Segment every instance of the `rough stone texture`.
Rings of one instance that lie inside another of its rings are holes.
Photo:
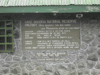
[[[95,69],[96,67],[96,69],[100,69],[100,62],[97,62]]]
[[[23,75],[29,75],[27,73],[23,73]]]
[[[4,60],[9,62],[12,61],[12,55],[8,55],[6,59]]]
[[[52,65],[46,64],[45,69],[43,69],[47,72],[53,72],[53,68]]]
[[[14,50],[16,50],[12,53],[0,53],[0,75],[100,75],[100,19],[98,23],[93,23],[89,24],[89,17],[87,17],[89,14],[88,15],[83,17],[81,22],[82,22],[80,27],[81,41],[80,50],[68,50],[64,51],[68,54],[65,56],[64,57],[64,61],[62,62],[57,61],[43,62],[41,60],[41,62],[37,60],[39,57],[37,57],[36,58],[35,53],[39,51],[22,51],[21,48],[21,33],[20,35],[21,30],[20,25],[20,21],[15,21],[14,22],[14,32],[13,30],[14,36]],[[25,16],[26,15],[15,14],[17,15],[12,15],[12,17],[9,17],[14,19],[17,18],[17,20],[21,19],[24,20],[25,18],[28,19],[43,19],[41,20],[45,19],[43,18],[48,19],[47,17],[49,17],[49,19],[52,19],[52,16],[54,20],[55,19],[61,19],[65,18],[66,20],[66,16],[65,15],[59,15],[59,17],[54,16],[51,13],[50,15],[44,14],[41,15],[39,14],[32,15],[28,14]],[[71,15],[69,15],[70,17],[68,18],[71,18],[73,19],[73,17],[71,17]],[[47,51],[40,51],[43,52],[49,52]],[[3,17],[4,19],[6,18],[4,17]],[[68,16],[67,14],[67,18]],[[49,56],[48,58],[50,58]]]
[[[86,53],[89,54],[95,53],[97,50],[98,49],[92,46],[90,46],[89,49],[87,49]]]
[[[98,75],[98,71],[94,69],[91,71],[91,75]]]
[[[31,66],[28,62],[28,64],[26,64],[26,69],[29,71],[33,70],[32,64]]]
[[[7,74],[9,72],[9,68],[4,69],[2,70],[3,74]]]
[[[93,42],[94,36],[91,34],[87,34],[89,35],[85,35],[82,40],[86,43],[89,44],[92,40]]]
[[[0,56],[1,54],[1,59],[5,59],[6,58],[8,54],[6,53],[1,53]]]
[[[81,69],[86,68],[86,64],[85,63],[87,62],[82,61],[77,63],[79,69]]]
[[[68,64],[68,69],[67,67],[68,71],[71,71],[75,70],[75,65],[73,64]]]
[[[17,74],[21,72],[21,71],[20,67],[16,67],[16,68],[11,69],[11,73],[13,74]]]
[[[95,66],[96,62],[95,62],[88,60],[87,63],[87,68],[91,69]]]
[[[99,48],[97,52],[98,54],[100,57],[100,50]]]
[[[81,69],[83,70],[78,70],[78,75],[90,75],[90,71],[87,69]]]
[[[88,48],[88,44],[84,43],[81,44],[81,49],[84,50],[86,50]]]
[[[24,68],[22,70],[22,75],[28,75],[28,71]]]
[[[28,57],[27,59],[27,56],[23,55],[25,56],[22,56],[22,60],[25,61],[27,61]]]
[[[18,57],[13,57],[13,61],[20,61],[20,58]]]
[[[11,67],[17,67],[21,64],[18,63],[11,63]]]
[[[92,54],[88,56],[87,60],[95,61],[99,61],[98,60],[97,54]]]

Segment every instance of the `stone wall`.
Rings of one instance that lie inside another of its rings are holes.
[[[80,32],[81,40],[81,46],[80,50],[66,50],[67,56],[65,57],[65,61],[61,62],[40,62],[35,59],[37,59],[34,53],[34,51],[29,51],[21,50],[21,36],[20,31],[21,33],[20,25],[20,21],[16,21],[16,19],[15,18],[14,25],[14,52],[12,53],[0,53],[0,75],[100,75],[100,26],[100,22],[98,18],[99,14],[96,18],[93,18],[98,20],[98,22],[94,23],[89,23],[89,21],[91,17],[91,14],[88,18],[88,16],[83,17],[81,20],[81,24],[80,28],[81,28]],[[26,16],[23,17],[22,15],[20,18],[22,19],[26,18],[26,19],[31,17],[32,18],[37,17],[33,15],[32,17]],[[14,20],[15,16],[17,17],[19,16],[14,15],[13,18]],[[42,16],[37,16],[39,17],[44,17]],[[58,17],[54,17],[54,19],[56,18]],[[65,17],[64,17],[65,19],[67,18]],[[59,16],[61,16],[60,14]],[[40,18],[42,19],[44,18]]]

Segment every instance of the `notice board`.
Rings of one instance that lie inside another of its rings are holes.
[[[79,50],[80,48],[80,20],[76,19],[64,19],[60,20],[23,20],[21,23],[21,30],[22,46],[22,50]]]

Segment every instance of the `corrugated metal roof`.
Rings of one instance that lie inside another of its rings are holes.
[[[100,0],[0,0],[0,6],[37,6],[50,5],[72,5],[70,4],[79,5],[100,5]]]

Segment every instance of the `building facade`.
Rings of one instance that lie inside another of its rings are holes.
[[[94,0],[84,1],[86,0],[80,1],[76,0],[74,1],[70,0],[56,1],[58,0],[52,1],[51,0],[45,1],[47,0],[39,1],[30,0],[29,2],[22,0],[23,1],[16,0],[18,1],[12,0],[14,1],[8,0],[4,0],[0,1],[0,53],[0,74],[3,75],[100,75],[100,24],[100,11],[99,0],[95,1]]]

